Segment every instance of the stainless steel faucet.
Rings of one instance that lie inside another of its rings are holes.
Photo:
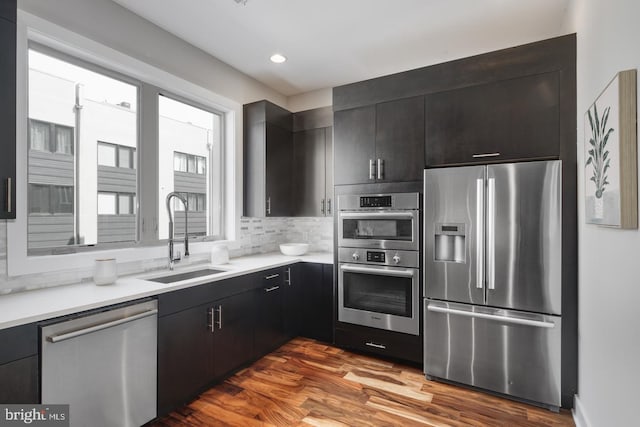
[[[179,250],[176,256],[174,256],[174,224],[172,215],[170,202],[173,197],[178,198],[183,203],[185,210],[185,222],[184,245],[185,257],[189,256],[188,239],[188,203],[186,198],[178,193],[172,192],[166,196],[166,203],[169,219],[169,240],[168,245],[169,269],[173,270],[175,261],[181,261],[181,256]]]

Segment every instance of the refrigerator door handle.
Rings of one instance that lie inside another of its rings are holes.
[[[484,313],[461,310],[438,306],[429,304],[426,310],[434,312],[464,316],[483,319],[499,321],[499,322],[546,328],[555,328],[555,323],[551,322],[506,316],[496,315]]]
[[[483,288],[484,284],[484,204],[484,179],[477,179],[476,182],[477,204],[476,211],[476,288]]]
[[[487,275],[488,289],[495,289],[495,178],[489,178],[487,184],[487,261]]]

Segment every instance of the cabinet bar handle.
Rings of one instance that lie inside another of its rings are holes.
[[[7,212],[10,213],[12,212],[12,178],[8,176],[7,181]]]
[[[279,289],[279,286],[272,286],[274,287],[267,288],[266,287],[265,292],[271,292],[276,290]]]
[[[501,155],[501,153],[497,152],[493,153],[489,153],[475,154],[472,155],[473,158],[479,158],[492,157],[496,157]]]
[[[386,346],[381,344],[377,344],[372,342],[366,342],[365,345],[367,346],[376,348],[381,349],[386,349]]]
[[[219,330],[223,328],[222,323],[223,309],[221,304],[216,310],[218,313],[218,321],[216,322]]]
[[[215,330],[215,312],[214,308],[210,308],[208,313],[210,318],[208,326],[211,332],[214,332]]]
[[[286,274],[285,283],[290,286],[291,284],[291,268],[287,268],[286,270]]]
[[[269,196],[267,199],[267,204],[266,211],[267,215],[270,215],[271,213],[271,199]]]
[[[373,159],[369,159],[369,178],[370,180],[374,180],[375,178],[376,168],[375,163]]]
[[[332,207],[331,206],[331,199],[327,199],[327,207],[326,214],[329,215],[331,214]]]
[[[265,280],[268,280],[276,278],[280,276],[280,274],[276,273],[277,274],[273,274],[265,277]]]
[[[377,179],[384,179],[384,160],[382,159],[377,159]]]
[[[324,216],[325,212],[325,199],[322,199],[321,202],[321,212]]]

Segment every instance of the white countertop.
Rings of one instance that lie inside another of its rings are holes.
[[[113,285],[98,286],[91,282],[68,285],[4,295],[0,295],[0,329],[31,323],[92,309],[139,299],[215,281],[294,263],[299,261],[312,263],[333,264],[333,253],[311,253],[296,257],[286,256],[279,253],[270,253],[229,259],[229,263],[218,265],[205,264],[193,265],[182,269],[178,267],[172,272],[166,270],[119,278]],[[199,270],[208,267],[226,271],[215,275],[196,278],[168,284],[152,282],[144,279],[194,270]]]

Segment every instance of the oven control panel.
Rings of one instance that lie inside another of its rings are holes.
[[[385,196],[360,196],[360,208],[373,208],[388,207],[392,207],[392,197],[389,195]]]
[[[377,263],[385,263],[385,252],[383,251],[370,251],[366,250],[367,258],[367,262],[372,263],[370,262]]]
[[[391,250],[377,250],[362,248],[348,248],[342,247],[338,249],[338,261],[342,263],[352,263],[378,265],[415,268],[419,268],[419,251]]]

